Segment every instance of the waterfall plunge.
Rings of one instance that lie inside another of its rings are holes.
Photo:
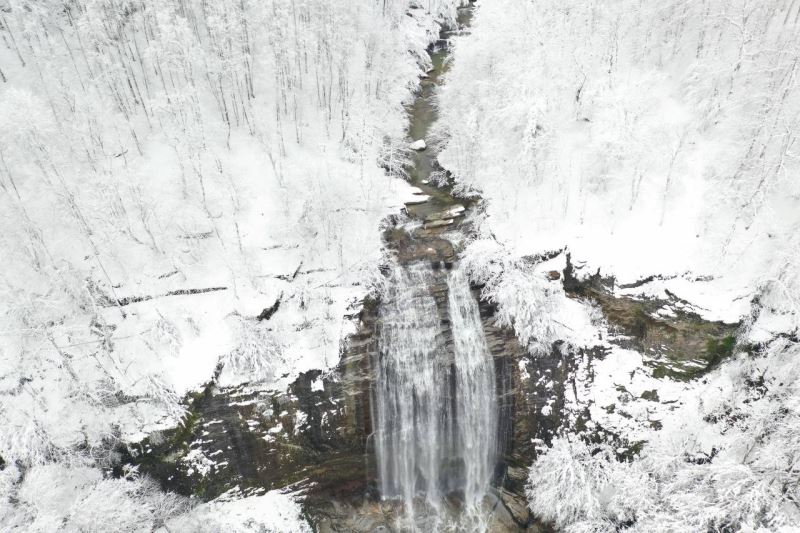
[[[464,507],[476,508],[489,487],[495,460],[497,424],[497,407],[494,366],[484,338],[477,304],[471,292],[467,278],[459,269],[447,273],[447,306],[453,338],[452,349],[446,345],[440,312],[432,291],[443,272],[433,272],[427,263],[416,263],[405,267],[396,264],[390,289],[381,308],[380,321],[380,350],[376,396],[376,447],[381,492],[384,498],[402,499],[408,516],[413,518],[415,499],[422,498],[430,507],[437,509],[445,496],[455,493],[463,495]]]
[[[456,388],[456,418],[458,453],[464,462],[463,487],[465,502],[469,505],[476,503],[482,498],[489,486],[494,468],[497,442],[498,411],[494,363],[488,349],[480,318],[478,306],[471,291],[468,279],[461,269],[451,271],[448,279],[449,309],[454,345]]]

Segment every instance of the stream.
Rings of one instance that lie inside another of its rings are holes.
[[[454,31],[465,31],[471,18],[471,7],[459,10],[458,30],[445,30],[431,52],[432,66],[409,110],[409,142],[424,140],[428,148],[414,151],[409,176],[424,200],[406,205],[408,220],[386,234],[387,247],[397,250],[396,261],[389,274],[389,288],[383,296],[378,313],[378,351],[373,365],[377,369],[374,413],[376,454],[380,499],[403,503],[398,528],[414,530],[486,531],[489,514],[483,512],[484,499],[488,496],[497,459],[498,408],[495,370],[484,333],[477,301],[467,278],[455,260],[455,249],[467,230],[461,227],[468,206],[458,202],[447,190],[434,186],[435,174],[441,172],[435,159],[439,147],[429,133],[437,118],[435,103],[436,90],[447,70],[448,40]]]

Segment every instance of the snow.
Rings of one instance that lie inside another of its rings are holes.
[[[783,486],[786,462],[796,455],[796,412],[790,407],[797,403],[798,344],[774,338],[761,354],[754,357],[741,353],[702,379],[679,381],[654,377],[645,355],[618,346],[601,321],[596,325],[598,342],[593,343],[606,349],[601,358],[580,357],[575,375],[575,396],[567,394],[566,417],[589,414],[585,435],[574,430],[564,432],[532,467],[528,494],[533,511],[563,528],[580,530],[589,523],[602,523],[600,531],[612,530],[629,512],[637,515],[632,531],[695,530],[732,520],[746,528],[769,524],[763,531],[780,531],[800,518],[800,512],[776,486]],[[642,444],[632,461],[619,461],[610,454],[628,454],[636,442]],[[607,443],[587,438],[597,428],[602,428]],[[765,387],[752,382],[760,377]]]
[[[456,193],[483,199],[473,221],[478,234],[463,254],[473,280],[484,285],[482,296],[496,305],[501,323],[512,328],[533,356],[551,350],[555,340],[566,340],[565,353],[575,357],[576,396],[568,394],[567,421],[550,449],[531,466],[528,495],[532,511],[565,531],[699,531],[727,528],[779,532],[800,522],[793,465],[800,450],[795,430],[797,333],[800,329],[800,182],[792,178],[800,169],[790,133],[800,127],[800,86],[797,82],[797,6],[744,2],[608,2],[499,0],[478,4],[470,35],[454,38],[455,55],[439,98],[438,136],[446,141],[438,162],[454,176]],[[651,356],[620,347],[621,339],[612,338],[601,314],[588,303],[571,299],[545,274],[562,270],[567,252],[580,279],[596,274],[613,279],[613,295],[669,301],[656,313],[667,318],[682,309],[708,320],[740,325],[736,355],[702,377],[686,381],[653,377]],[[580,348],[603,347],[604,356],[591,359]],[[572,426],[588,413],[584,433]],[[618,461],[617,453],[633,453],[632,461]],[[557,253],[549,262],[536,258]],[[615,436],[598,444],[599,435]]]
[[[796,128],[798,97],[786,108],[761,105],[762,99],[777,98],[768,80],[792,70],[792,58],[770,56],[795,34],[784,10],[754,4],[747,31],[757,41],[748,45],[762,51],[737,64],[739,6],[717,1],[703,13],[693,4],[683,19],[676,4],[639,6],[635,1],[608,6],[599,19],[588,3],[521,3],[507,0],[479,6],[470,36],[456,38],[453,66],[441,94],[441,134],[450,140],[438,159],[454,175],[460,192],[479,191],[487,201],[483,232],[494,237],[516,257],[567,248],[574,260],[587,263],[586,271],[615,277],[618,284],[629,284],[654,275],[664,279],[647,291],[667,289],[696,305],[708,319],[737,322],[749,314],[749,305],[765,282],[797,267],[797,237],[800,226],[797,181],[788,177],[798,170],[798,158],[781,156],[779,138],[763,146],[764,166],[750,163],[751,137],[758,146],[765,140],[759,131],[767,117]],[[676,38],[670,31],[687,19],[690,27]],[[777,66],[766,77],[762,67],[768,60]],[[773,180],[769,165],[781,165]],[[785,88],[795,94],[796,82]],[[612,49],[612,69],[606,67]],[[715,34],[714,51],[708,41]]]
[[[424,151],[427,147],[426,141],[424,139],[420,139],[415,141],[414,141],[409,144],[409,148],[416,151]]]
[[[455,19],[457,0],[434,0],[422,11],[406,0],[381,5],[315,1],[296,4],[278,0],[258,3],[143,1],[130,10],[84,1],[68,12],[55,0],[4,4],[0,58],[0,251],[5,261],[0,292],[0,457],[26,469],[61,461],[99,467],[112,452],[103,448],[90,458],[85,451],[108,441],[138,441],[151,431],[174,426],[184,414],[183,395],[208,383],[221,363],[218,386],[254,383],[264,389],[283,389],[302,372],[337,365],[341,341],[356,328],[349,318],[374,285],[384,253],[379,229],[382,219],[421,197],[403,178],[402,166],[407,157],[405,107],[431,62],[425,48],[439,35],[439,21]],[[2,484],[3,499],[25,479]],[[255,318],[277,303],[268,321]]]
[[[207,532],[228,531],[232,533],[244,533],[256,530],[292,533],[304,533],[313,531],[303,518],[298,501],[290,495],[275,491],[270,491],[263,495],[225,501],[221,499],[200,505],[187,514],[170,521],[159,531],[184,532]]]
[[[44,533],[57,530],[68,532],[88,531],[95,532],[119,530],[121,525],[125,524],[126,530],[139,532],[152,531],[170,517],[185,512],[191,505],[187,499],[168,493],[163,493],[151,482],[129,471],[125,477],[120,479],[104,479],[99,469],[85,466],[69,466],[61,464],[51,464],[35,467],[25,473],[23,481],[10,491],[18,501],[17,506],[5,505],[0,508],[0,521],[7,530],[22,530],[34,533]],[[15,465],[0,471],[0,479],[21,475]]]
[[[309,531],[296,497],[276,492],[246,497],[238,492],[202,506],[165,492],[132,470],[117,480],[102,475],[115,453],[106,443],[137,441],[182,419],[184,395],[208,383],[221,363],[218,386],[247,384],[282,390],[302,372],[336,366],[342,340],[356,329],[351,317],[379,279],[384,252],[378,227],[387,215],[430,197],[401,179],[410,150],[426,150],[425,138],[407,142],[405,108],[431,64],[425,48],[438,37],[437,20],[453,20],[458,1],[358,3],[338,2],[141,1],[130,11],[84,1],[65,11],[63,2],[14,0],[3,4],[0,55],[0,246],[4,261],[0,289],[0,491],[0,524],[26,531],[166,530],[175,531]],[[441,117],[431,138],[444,139],[438,162],[454,176],[456,194],[481,198],[470,221],[477,233],[462,253],[464,266],[534,358],[562,340],[565,354],[600,345],[607,355],[599,360],[578,359],[570,415],[589,413],[587,428],[611,430],[622,441],[586,446],[587,435],[563,434],[531,469],[529,497],[534,511],[570,531],[611,531],[631,522],[641,531],[730,529],[788,531],[800,520],[797,498],[800,296],[800,165],[794,132],[800,128],[796,2],[495,1],[478,3],[472,31],[454,38],[455,56],[437,103]],[[568,252],[580,278],[598,273],[614,279],[613,295],[669,300],[656,314],[671,318],[680,308],[710,320],[741,324],[736,355],[702,378],[683,382],[653,377],[650,356],[618,346],[597,308],[568,296],[550,271],[562,272]],[[210,472],[214,460],[192,451],[187,459],[200,472]],[[449,225],[466,210],[457,204],[429,226]],[[631,463],[614,459],[636,441],[642,449]]]
[[[501,324],[514,329],[519,340],[534,354],[551,351],[553,342],[561,340],[572,346],[592,345],[597,336],[595,324],[599,318],[596,310],[574,299],[567,297],[561,284],[548,278],[546,274],[552,270],[563,270],[565,259],[563,255],[550,260],[531,265],[513,255],[494,239],[477,239],[470,243],[463,252],[462,259],[472,279],[484,285],[482,297],[499,305],[497,315]]]

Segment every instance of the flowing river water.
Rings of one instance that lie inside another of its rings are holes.
[[[496,440],[498,411],[494,365],[483,332],[478,307],[466,277],[459,268],[444,274],[447,281],[447,316],[442,318],[431,290],[436,274],[428,263],[417,262],[404,266],[396,265],[391,278],[392,285],[381,307],[380,318],[379,357],[376,382],[376,450],[381,497],[402,499],[406,518],[411,527],[416,526],[418,510],[439,519],[446,498],[454,497],[460,500],[460,511],[474,521],[480,514],[480,508],[490,486],[497,451]],[[446,345],[442,327],[443,321],[449,321],[453,343]]]
[[[410,181],[420,189],[420,200],[407,205],[409,220],[387,235],[387,245],[400,248],[396,262],[391,266],[388,288],[381,301],[378,317],[378,344],[374,409],[375,442],[380,498],[403,502],[398,528],[413,530],[485,531],[487,519],[483,507],[490,488],[497,458],[498,408],[495,366],[484,335],[478,304],[466,276],[453,257],[453,261],[442,260],[436,251],[447,250],[450,241],[458,242],[463,236],[462,220],[468,206],[457,201],[447,190],[431,185],[439,169],[436,162],[437,143],[429,134],[436,117],[436,90],[447,67],[449,36],[467,30],[472,13],[470,7],[460,10],[457,29],[445,30],[430,54],[433,66],[409,110],[409,141],[425,140],[428,148],[414,152]]]

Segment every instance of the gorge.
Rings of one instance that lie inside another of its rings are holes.
[[[210,385],[191,407],[197,417],[177,441],[172,436],[132,460],[174,490],[197,492],[196,486],[205,487],[202,498],[211,498],[235,486],[246,493],[289,486],[307,493],[307,512],[320,531],[341,527],[370,531],[379,526],[420,531],[447,530],[464,531],[503,531],[531,525],[522,493],[524,472],[515,483],[507,472],[515,425],[523,440],[527,423],[514,423],[513,381],[524,352],[515,341],[513,331],[493,325],[491,306],[481,303],[457,257],[457,250],[470,231],[468,216],[475,200],[455,199],[447,190],[431,183],[442,170],[436,162],[437,141],[429,136],[436,119],[436,89],[446,71],[449,37],[467,32],[472,7],[461,8],[456,29],[443,28],[439,41],[430,48],[432,64],[410,109],[409,139],[427,139],[427,148],[413,151],[408,171],[418,196],[407,204],[404,214],[388,219],[383,237],[392,256],[376,300],[364,302],[358,333],[348,340],[340,367],[325,377],[314,371],[293,384],[287,396],[246,387],[227,390]],[[163,460],[186,446],[204,456],[216,456],[209,476],[172,459]],[[553,392],[540,388],[531,399],[533,409],[541,409]],[[264,431],[278,421],[286,434]],[[535,427],[548,427],[546,415],[531,422]],[[557,360],[545,358],[539,364],[557,366]],[[297,426],[297,413],[303,413],[305,425]],[[264,418],[264,402],[274,405]]]
[[[800,518],[800,160],[800,0],[478,0],[0,0],[0,414],[0,532],[69,533],[368,533],[620,533],[796,533]]]
[[[290,489],[303,497],[306,516],[316,531],[492,531],[550,531],[550,526],[530,512],[525,496],[528,466],[564,427],[582,430],[592,426],[589,405],[578,403],[579,366],[604,359],[607,347],[577,349],[560,342],[532,358],[511,327],[502,324],[492,301],[480,298],[481,287],[472,285],[458,254],[473,235],[472,212],[481,205],[476,197],[456,198],[436,157],[437,88],[448,70],[448,39],[468,32],[472,7],[460,9],[457,28],[444,28],[438,41],[430,49],[432,67],[409,107],[409,142],[425,138],[426,148],[411,151],[408,175],[417,192],[404,211],[385,220],[382,235],[389,254],[381,282],[357,313],[358,331],[346,340],[341,361],[332,373],[308,372],[281,394],[247,385],[227,389],[211,383],[192,401],[190,422],[176,434],[143,446],[143,454],[130,459],[171,489],[209,500],[228,493],[251,495],[274,489]],[[594,299],[606,310],[605,318],[634,342],[648,342],[683,350],[731,335],[733,328],[705,323],[696,316],[680,316],[667,325],[665,319],[652,319],[652,324],[639,326],[641,307],[660,305],[610,295],[608,281],[594,277],[578,280],[568,257],[563,272],[550,272],[550,283],[563,286],[573,298]],[[624,456],[640,445],[595,426],[591,439],[613,441]],[[202,474],[197,458],[212,458]],[[546,263],[553,258],[531,258],[531,264]],[[678,337],[668,332],[674,328],[682,332]]]

